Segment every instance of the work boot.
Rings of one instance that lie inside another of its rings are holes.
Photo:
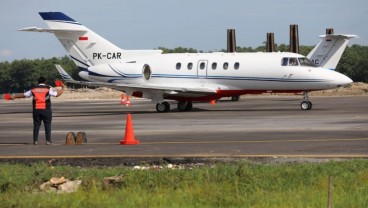
[[[46,141],[46,145],[52,145],[52,142],[50,141]]]
[[[37,140],[33,142],[33,145],[38,145],[38,141]]]

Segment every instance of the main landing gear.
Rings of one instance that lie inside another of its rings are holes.
[[[178,103],[178,110],[181,111],[191,111],[193,107],[193,105],[191,101],[185,101],[187,102],[181,101],[179,102]],[[165,102],[158,103],[156,104],[156,108],[157,112],[161,112],[159,113],[165,112],[169,112],[170,110],[170,104],[168,102],[164,101]]]
[[[170,110],[170,104],[168,102],[164,101],[165,102],[159,103],[156,104],[156,108],[157,112],[169,112]]]
[[[192,102],[190,101],[184,102],[186,101],[182,101],[178,102],[178,110],[181,111],[191,111],[193,106]]]
[[[233,102],[236,102],[240,100],[240,96],[232,96],[231,99]]]
[[[304,91],[303,94],[304,98],[300,105],[302,110],[311,110],[312,108],[312,102],[309,101],[309,96],[307,91]]]

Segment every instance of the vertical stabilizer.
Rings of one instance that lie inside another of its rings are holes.
[[[324,35],[318,36],[322,39],[316,46],[307,56],[310,60],[311,60],[318,66],[326,68],[333,70],[335,70],[338,63],[350,39],[353,38],[358,37],[354,35],[338,35],[330,34],[328,35]]]
[[[40,15],[49,27],[48,29],[34,27],[30,27],[22,29],[19,31],[42,32],[52,33],[56,36],[77,66],[83,70],[95,65],[113,63],[123,61],[128,61],[136,57],[162,53],[162,50],[123,50],[94,32],[68,16],[61,12],[39,12]]]
[[[111,62],[110,58],[121,56],[122,49],[116,46],[73,19],[63,13],[59,12],[39,12],[40,15],[46,23],[51,31],[52,31],[70,55],[70,56],[79,67],[83,68],[87,68],[92,65],[103,64],[108,60]]]

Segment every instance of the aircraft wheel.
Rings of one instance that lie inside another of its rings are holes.
[[[178,110],[181,111],[191,111],[193,106],[191,101],[185,102],[182,101],[178,102]]]
[[[185,110],[187,111],[191,111],[193,107],[193,105],[191,101],[188,101],[186,104]]]
[[[233,96],[232,95],[231,100],[235,102],[240,100],[240,96]]]
[[[186,111],[186,102],[181,101],[179,102],[178,103],[178,110],[181,111]]]
[[[159,112],[169,112],[170,110],[170,105],[169,103],[165,101],[166,102],[158,103],[156,105],[156,110]]]
[[[312,108],[312,103],[309,101],[305,101],[301,102],[301,109],[304,110],[311,110]]]

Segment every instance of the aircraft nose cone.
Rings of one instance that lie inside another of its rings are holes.
[[[354,82],[352,81],[354,80],[352,80],[348,77],[344,75],[339,73],[335,80],[335,85],[336,83],[337,87],[340,87],[348,85]]]

